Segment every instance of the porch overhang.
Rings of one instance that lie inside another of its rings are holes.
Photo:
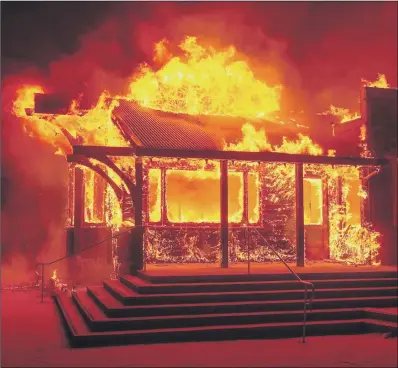
[[[232,160],[239,161],[264,162],[294,163],[313,164],[338,165],[371,166],[382,166],[387,164],[388,160],[384,158],[341,157],[305,155],[306,154],[291,154],[275,152],[254,152],[232,151],[208,150],[189,150],[171,149],[138,147],[121,147],[91,146],[75,145],[73,148],[73,154],[94,156],[98,155],[121,156],[152,157],[179,158],[198,159]]]

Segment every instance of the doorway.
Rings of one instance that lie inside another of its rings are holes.
[[[326,186],[322,179],[317,177],[304,177],[304,217],[305,239],[305,251],[306,259],[310,261],[329,259],[328,219],[327,212],[327,193]]]

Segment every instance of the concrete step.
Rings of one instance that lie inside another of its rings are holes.
[[[119,281],[104,281],[103,285],[113,296],[125,305],[180,304],[184,304],[222,302],[257,301],[273,300],[304,299],[304,290],[272,290],[221,292],[207,292],[189,293],[167,294],[140,294],[125,285]],[[377,296],[396,296],[398,289],[394,287],[382,287],[342,288],[334,289],[330,288],[324,289],[316,289],[316,298],[335,298]]]
[[[158,329],[149,329],[97,332],[89,330],[85,321],[72,299],[67,294],[56,294],[55,299],[64,321],[71,345],[75,347],[85,347],[90,346],[134,344],[186,341],[205,341],[247,339],[301,337],[303,330],[303,322],[263,323],[259,323],[236,325],[236,324],[217,326],[185,327]],[[367,332],[367,319],[355,319],[353,320],[309,321],[307,325],[307,336],[338,334],[354,334]],[[394,328],[391,323],[377,324],[376,320],[373,326],[377,325],[379,329],[387,332]]]
[[[143,271],[138,271],[137,276],[142,279],[154,284],[159,284],[192,283],[235,282],[260,281],[283,281],[292,280],[293,278],[292,274],[288,273],[281,273],[259,274],[254,273],[250,274],[243,274],[223,273],[200,275],[196,275],[182,274],[178,275],[174,274],[167,274],[167,272],[151,273]],[[318,280],[339,279],[362,279],[385,278],[398,278],[397,270],[393,271],[379,271],[373,270],[365,271],[361,271],[361,266],[357,267],[358,271],[346,272],[323,272],[298,272],[299,276],[304,280],[310,280],[314,281]]]
[[[394,307],[396,308],[367,308],[365,309],[366,317],[381,321],[389,322],[398,323],[398,307]]]
[[[129,275],[120,277],[120,281],[126,286],[140,294],[166,294],[189,293],[221,292],[244,291],[290,290],[302,290],[304,286],[295,279],[289,280],[267,281],[248,281],[226,282],[220,282],[206,283],[202,282],[192,283],[178,283],[154,284],[137,276]],[[314,283],[316,289],[337,288],[384,287],[398,287],[398,278],[369,278],[351,279],[344,279],[308,280]]]
[[[73,294],[73,299],[83,316],[91,331],[105,331],[128,330],[151,329],[159,329],[179,327],[193,327],[223,325],[233,325],[264,323],[303,322],[303,310],[262,312],[238,313],[209,314],[197,315],[182,315],[120,318],[110,318],[105,315],[103,311],[86,292],[81,291]],[[365,318],[365,311],[361,308],[350,308],[348,309],[328,309],[308,311],[307,316],[307,321],[346,320]]]
[[[213,314],[230,313],[242,313],[276,311],[283,311],[302,310],[303,306],[303,299],[266,300],[234,301],[228,301],[192,303],[184,303],[174,304],[166,299],[164,304],[134,305],[125,305],[119,300],[114,297],[105,287],[99,286],[87,287],[87,292],[102,309],[107,316],[115,318],[120,317],[166,316],[175,315]],[[354,297],[336,297],[322,298],[317,294],[313,302],[313,309],[357,308],[374,307],[396,307],[398,299],[396,293],[391,296],[376,296]]]

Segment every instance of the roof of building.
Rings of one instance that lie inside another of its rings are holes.
[[[162,112],[143,107],[134,102],[119,100],[119,106],[113,110],[113,115],[124,128],[128,130],[134,143],[143,147],[154,148],[177,149],[202,150],[216,150],[220,149],[220,145],[201,125],[194,117],[183,115]]]

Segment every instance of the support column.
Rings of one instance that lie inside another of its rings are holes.
[[[228,268],[229,257],[228,248],[228,237],[229,233],[228,226],[228,161],[223,159],[220,163],[220,205],[221,223],[221,251],[222,255],[221,266],[223,268]]]
[[[300,267],[304,267],[305,259],[305,254],[304,231],[304,202],[303,179],[303,163],[296,163],[295,167],[296,199],[296,236],[297,266]]]
[[[84,222],[84,208],[85,204],[84,197],[84,191],[85,191],[83,170],[79,167],[75,167],[75,177],[74,188],[75,192],[74,197],[74,223],[73,246],[73,250],[70,251],[73,253],[77,250],[79,250],[81,246],[80,242],[81,232]]]
[[[244,224],[248,224],[249,221],[248,216],[248,172],[246,171],[244,172],[243,173],[243,220]]]
[[[161,224],[164,225],[167,221],[167,213],[166,194],[166,169],[162,167],[161,170],[161,217]]]
[[[340,175],[337,179],[336,185],[337,195],[337,205],[341,208],[342,208],[343,202],[343,180],[341,176]],[[338,227],[341,232],[343,229],[343,224],[341,220],[340,220],[338,224]],[[344,210],[345,212],[345,209]]]
[[[137,157],[135,161],[135,170],[136,186],[134,196],[134,209],[135,227],[134,231],[132,249],[132,271],[140,270],[143,268],[144,260],[144,243],[143,245],[144,238],[143,215],[143,197],[142,193],[143,187],[143,167],[142,158]]]
[[[73,208],[74,212],[73,216],[74,220],[72,231],[67,233],[67,241],[68,245],[67,254],[69,256],[80,250],[82,247],[82,230],[84,223],[85,200],[84,191],[85,193],[84,176],[83,170],[81,167],[75,166],[74,173],[74,204]],[[75,257],[67,259],[67,265],[68,271],[70,275],[74,275],[73,279],[77,279],[80,271],[77,267]]]
[[[84,220],[84,181],[83,170],[79,167],[75,167],[75,181],[74,185],[75,189],[74,208],[74,224],[76,228],[81,228],[83,224]]]

